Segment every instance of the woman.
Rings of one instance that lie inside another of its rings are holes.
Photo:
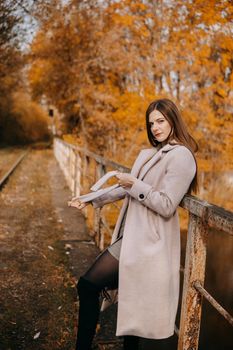
[[[77,286],[80,303],[78,332],[76,350],[90,350],[94,335],[99,314],[99,292],[118,288],[118,295],[117,336],[124,336],[124,349],[137,349],[140,337],[151,339],[164,339],[173,335],[179,295],[180,241],[180,232],[177,208],[184,195],[197,188],[197,170],[196,161],[193,153],[197,150],[197,144],[188,132],[179,111],[174,103],[167,99],[160,99],[151,103],[146,112],[147,135],[152,148],[141,150],[133,166],[130,174],[120,173],[116,175],[120,187],[102,195],[92,201],[93,207],[100,207],[108,203],[124,198],[123,205],[114,230],[111,245],[101,254],[97,258],[88,271],[80,278]],[[84,203],[79,200],[75,200],[70,204],[79,209],[83,208],[89,203]]]

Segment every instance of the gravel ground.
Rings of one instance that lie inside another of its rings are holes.
[[[90,264],[99,252],[88,234],[83,216],[73,208],[68,208],[66,204],[70,197],[70,192],[66,185],[62,174],[53,156],[52,150],[32,150],[16,170],[0,193],[0,236],[1,272],[0,316],[1,350],[32,350],[55,349],[73,350],[77,325],[76,321],[77,307],[76,290],[75,285],[79,276]],[[114,335],[115,320],[114,313],[110,311],[101,317],[102,328],[98,335],[99,343],[98,349],[120,349],[119,338],[117,344]],[[106,340],[114,343],[110,344],[102,344]]]

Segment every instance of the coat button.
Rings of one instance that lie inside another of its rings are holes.
[[[144,194],[140,194],[139,197],[140,199],[144,199]]]

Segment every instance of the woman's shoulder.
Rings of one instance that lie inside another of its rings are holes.
[[[194,158],[192,151],[185,145],[181,144],[179,144],[177,143],[174,148],[174,152],[178,154],[186,155],[190,157]]]
[[[196,167],[196,161],[194,156],[192,152],[189,148],[182,144],[177,145],[177,147],[174,147],[171,153],[170,151],[167,160],[169,161],[167,162],[171,162],[177,167]]]

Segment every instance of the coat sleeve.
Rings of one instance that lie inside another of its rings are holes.
[[[107,193],[102,195],[95,199],[91,202],[94,208],[98,208],[103,206],[106,204],[111,203],[118,200],[122,199],[127,195],[128,195],[125,189],[121,187],[118,187]]]
[[[161,188],[157,189],[141,180],[137,179],[130,189],[126,189],[129,195],[141,202],[141,203],[160,215],[168,218],[172,216],[184,196],[187,192],[196,172],[196,163],[192,154],[184,145],[172,151],[172,156],[167,165],[162,183]]]

